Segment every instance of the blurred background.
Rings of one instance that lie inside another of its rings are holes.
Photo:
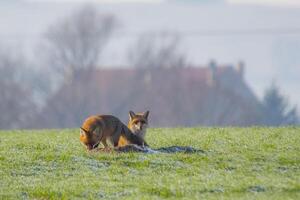
[[[0,129],[51,128],[79,127],[85,118],[94,114],[112,114],[119,117],[126,124],[128,120],[128,111],[142,112],[150,109],[150,127],[203,126],[242,126],[261,125],[274,126],[299,124],[299,114],[297,107],[300,103],[300,1],[296,0],[93,0],[1,0],[0,8]]]

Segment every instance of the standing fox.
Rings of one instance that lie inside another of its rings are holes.
[[[109,115],[101,115],[97,116],[91,116],[86,119],[83,124],[80,128],[80,141],[86,146],[89,151],[99,146],[100,141],[106,149],[108,147],[107,143],[107,139],[112,143],[114,147],[118,146],[118,143],[121,136],[123,138],[130,143],[135,144],[141,146],[147,145],[143,138],[136,135],[125,125],[117,118],[113,116]]]
[[[149,111],[147,111],[143,113],[134,113],[133,111],[129,111],[129,117],[128,128],[136,135],[144,140],[146,134],[146,130],[148,126],[148,121]],[[125,137],[123,136],[121,136],[118,143],[118,146],[124,146],[130,144],[138,144],[136,143],[132,142]]]

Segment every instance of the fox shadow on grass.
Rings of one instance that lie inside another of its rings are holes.
[[[101,148],[97,149],[97,151],[112,152],[117,152],[122,153],[131,152],[150,153],[189,153],[187,154],[194,153],[205,153],[205,151],[188,146],[177,146],[163,147],[155,149],[151,149],[150,147],[144,147],[133,144],[129,144],[129,145],[118,147],[116,147],[112,149],[107,149]]]

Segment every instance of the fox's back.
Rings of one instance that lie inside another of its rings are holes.
[[[110,115],[94,115],[89,117],[83,122],[82,128],[88,131],[93,131],[98,127],[104,131],[108,131],[112,129],[115,129],[121,122],[117,117]]]

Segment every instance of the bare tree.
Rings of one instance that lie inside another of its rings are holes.
[[[181,45],[181,40],[179,34],[173,33],[164,32],[160,34],[145,34],[141,36],[129,51],[129,61],[134,67],[142,69],[149,69],[147,70],[154,69],[163,68],[167,69],[170,68],[183,67],[187,65],[186,57],[184,53],[182,53],[180,49]]]
[[[106,14],[99,14],[95,8],[90,6],[85,6],[68,17],[55,24],[48,29],[43,45],[45,48],[45,53],[47,65],[54,69],[52,76],[55,72],[62,76],[64,82],[57,81],[57,76],[52,77],[52,84],[56,84],[55,88],[52,88],[53,94],[48,97],[47,104],[37,117],[35,121],[39,121],[39,127],[70,127],[79,126],[85,116],[89,113],[95,113],[96,109],[87,108],[87,105],[94,103],[94,98],[86,98],[93,97],[95,92],[91,78],[93,70],[99,62],[99,57],[105,45],[109,40],[117,25],[117,21],[113,16]],[[47,112],[47,115],[42,114]]]
[[[180,35],[172,32],[164,32],[155,34],[150,33],[141,35],[131,48],[129,48],[128,57],[129,63],[136,69],[136,73],[133,84],[131,87],[131,92],[118,109],[124,105],[139,105],[139,109],[153,105],[154,101],[158,108],[160,106],[164,108],[164,115],[169,119],[167,116],[171,116],[175,111],[179,113],[184,112],[181,106],[182,99],[184,96],[183,81],[180,77],[183,67],[187,66],[186,54],[182,50],[182,46]],[[156,96],[154,99],[144,97]],[[170,124],[177,124],[173,120]],[[144,105],[142,107],[140,102]]]
[[[74,77],[79,69],[90,69],[96,66],[100,54],[116,26],[116,19],[110,15],[99,14],[95,8],[91,6],[86,6],[64,19],[60,22],[50,27],[46,33],[46,40],[44,44],[46,51],[46,56],[49,63],[55,70],[64,76],[65,81],[70,82]]]
[[[5,52],[1,47],[0,52],[0,113],[1,111],[0,120],[0,128],[2,129],[23,128],[27,126],[27,122],[31,120],[36,112],[36,107],[35,103],[33,99],[32,78],[30,74],[24,73],[31,71],[26,65],[26,61],[19,56],[21,55],[15,55],[6,49]]]

